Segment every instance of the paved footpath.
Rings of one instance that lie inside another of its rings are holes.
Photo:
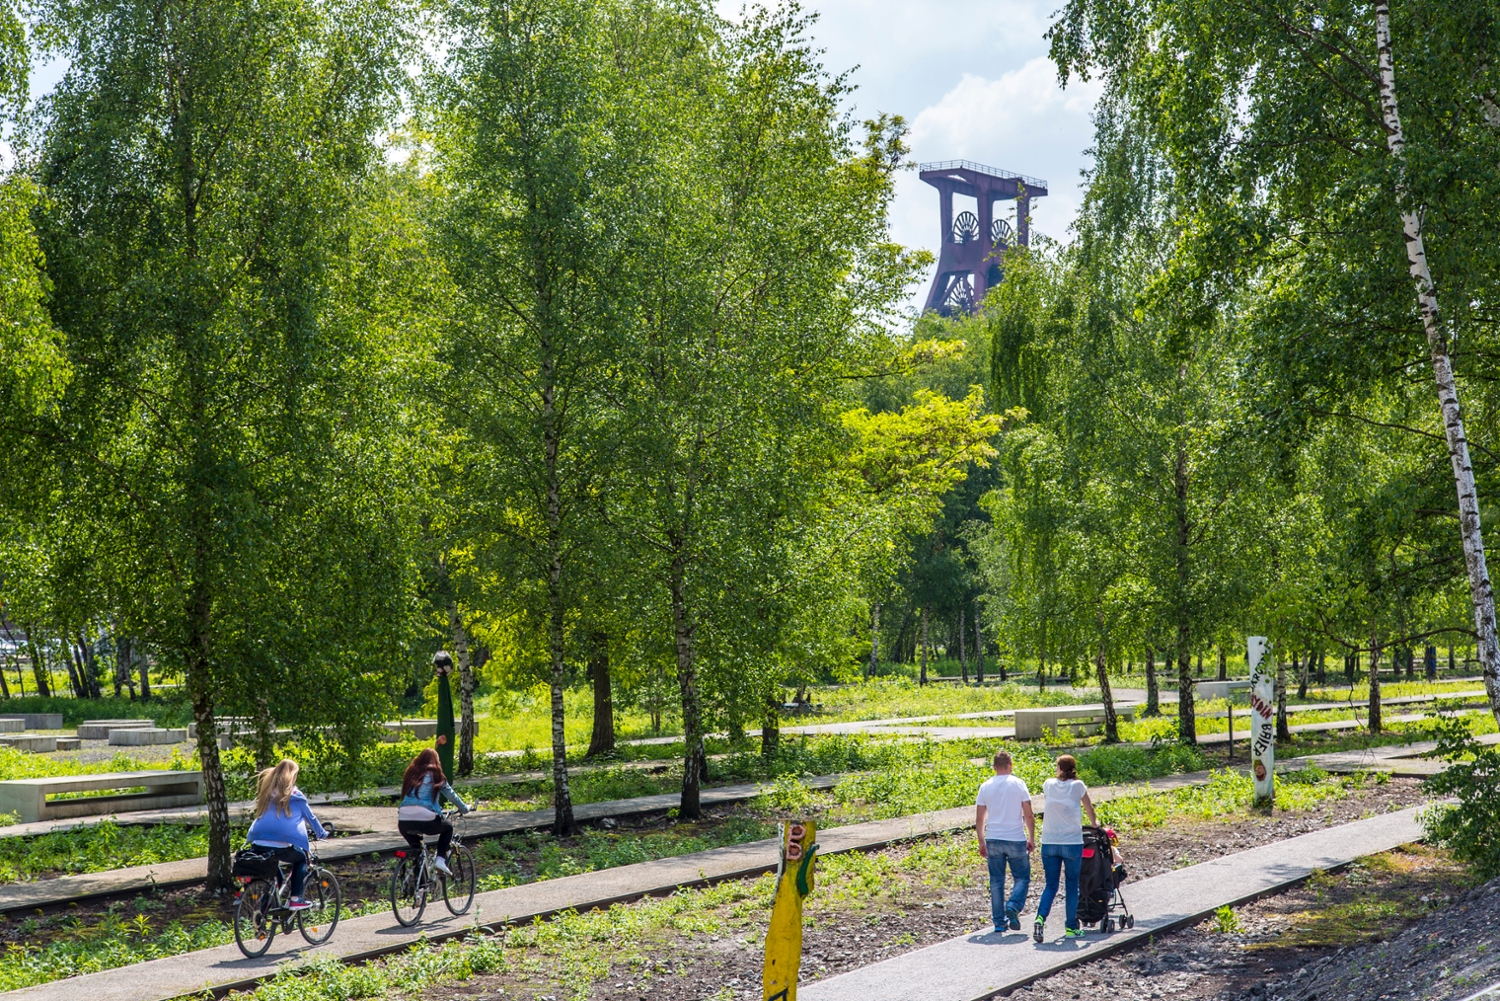
[[[802,987],[798,994],[805,1001],[979,1001],[1027,984],[1065,968],[1114,952],[1164,932],[1196,923],[1222,906],[1240,904],[1281,890],[1313,874],[1420,839],[1424,834],[1417,820],[1417,807],[1285,840],[1125,885],[1124,894],[1136,922],[1131,930],[1105,935],[1096,932],[1081,940],[1064,940],[1061,900],[1054,908],[1043,945],[1032,943],[1029,914],[1023,917],[1023,931],[996,934],[989,928]]]
[[[567,910],[586,910],[671,892],[678,888],[758,875],[776,868],[778,842],[765,840],[477,894],[475,910],[462,918],[449,917],[439,901],[429,905],[424,923],[413,929],[402,929],[387,912],[343,921],[327,946],[310,950],[297,934],[278,938],[265,958],[247,961],[233,944],[63,980],[0,995],[18,1001],[74,1001],[81,996],[93,1001],[162,1001],[210,988],[219,991],[249,986],[276,973],[280,962],[300,962],[312,956],[331,956],[350,963],[406,948],[424,935],[431,942],[466,934],[476,928],[526,923]],[[874,850],[903,839],[973,828],[974,807],[964,807],[819,831],[821,855]],[[1094,802],[1154,791],[1165,791],[1205,782],[1210,773],[1201,772],[1091,790]],[[1036,796],[1033,805],[1040,815],[1044,801]]]
[[[195,858],[0,886],[0,913],[44,907],[107,896],[192,885],[206,879],[207,859]],[[377,811],[390,820],[391,830],[318,842],[319,859],[326,862],[350,859],[364,855],[388,853],[407,844],[394,830],[395,807],[379,808],[343,808],[349,811]],[[459,821],[459,833],[466,838],[492,836],[549,827],[555,818],[552,808],[534,811],[477,811]],[[603,818],[647,814],[675,808],[681,801],[677,792],[636,798],[575,805],[574,818],[582,823]],[[704,807],[748,801],[772,787],[769,783],[747,783],[702,789],[699,800]],[[832,788],[842,776],[830,775],[804,780],[811,789]],[[317,811],[321,818],[341,824],[339,809],[320,807]]]

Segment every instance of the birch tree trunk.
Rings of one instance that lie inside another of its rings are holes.
[[[1278,655],[1276,659],[1276,679],[1275,684],[1276,706],[1276,738],[1278,742],[1290,741],[1291,737],[1288,725],[1287,706],[1286,671],[1284,660]],[[1297,666],[1297,661],[1294,655],[1294,670]]]
[[[1425,252],[1421,213],[1411,198],[1405,175],[1404,133],[1398,109],[1388,2],[1379,0],[1374,7],[1382,111],[1389,150],[1396,163],[1396,191],[1411,276],[1414,282],[1439,399],[1458,500],[1460,526],[1476,629],[1478,655],[1493,716],[1500,722],[1500,658],[1493,591],[1486,564],[1477,491],[1448,348],[1449,337],[1439,311],[1437,295]],[[1378,710],[1376,706],[1378,683],[1372,662],[1372,731],[1377,732]]]
[[[879,661],[879,630],[880,602],[875,602],[872,606],[871,639],[871,649],[867,674],[867,678],[874,677],[877,673]]]
[[[1370,651],[1368,716],[1368,728],[1370,733],[1379,734],[1382,730],[1380,681],[1379,674],[1379,659],[1381,650],[1378,637],[1372,637]]]
[[[925,603],[922,608],[921,637],[921,659],[919,684],[925,686],[928,681],[927,671],[928,667],[929,614],[929,608]]]
[[[459,776],[467,776],[472,773],[474,764],[474,746],[477,733],[474,714],[475,675],[472,668],[468,636],[455,601],[450,601],[448,608],[451,632],[460,678],[460,708],[458,772]]]
[[[983,642],[981,621],[977,603],[974,617],[975,645],[976,683],[982,686],[984,682]]]
[[[1156,673],[1154,652],[1153,648],[1148,647],[1146,653],[1145,675],[1147,695],[1147,700],[1143,715],[1148,717],[1160,715],[1158,683]]]
[[[965,610],[961,605],[959,612],[958,635],[962,682],[965,687],[969,684],[967,655],[966,651]]]
[[[554,835],[561,837],[574,834],[575,823],[567,768],[564,695],[566,680],[566,667],[564,658],[565,616],[563,586],[563,557],[561,487],[559,465],[560,433],[555,394],[556,358],[544,343],[542,405],[544,457],[546,484],[545,506],[547,526],[547,596],[549,616],[550,699],[554,794]]]
[[[586,756],[592,757],[613,752],[616,747],[608,635],[601,631],[596,631],[590,636],[591,656],[589,667],[593,696],[593,725],[590,745]]]
[[[1107,649],[1103,638],[1104,628],[1104,619],[1101,611],[1096,611],[1096,618],[1101,634],[1096,653],[1095,661],[1096,677],[1101,693],[1101,700],[1104,707],[1104,743],[1115,743],[1119,741],[1117,715],[1113,702],[1107,667]]]

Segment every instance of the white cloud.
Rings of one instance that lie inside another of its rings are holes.
[[[922,162],[952,159],[967,159],[1048,180],[1048,196],[1033,202],[1032,230],[1062,240],[1082,201],[1079,171],[1087,164],[1084,152],[1092,143],[1091,113],[1099,93],[1099,85],[1074,82],[1064,91],[1059,85],[1053,63],[1039,55],[1016,69],[992,79],[967,72],[939,101],[922,109],[912,121],[911,142],[914,158]],[[892,213],[892,235],[900,243],[936,250],[939,239],[937,192],[912,173],[901,176]],[[914,298],[919,306],[925,287]]]

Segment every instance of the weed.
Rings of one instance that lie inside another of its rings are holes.
[[[1229,905],[1218,907],[1214,913],[1215,931],[1221,934],[1238,934],[1242,929],[1237,913]]]

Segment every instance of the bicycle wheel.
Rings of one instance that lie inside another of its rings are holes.
[[[426,888],[422,883],[420,857],[399,858],[392,876],[390,895],[394,915],[401,926],[410,927],[420,921],[426,904]]]
[[[265,954],[275,937],[277,921],[271,913],[277,902],[275,889],[272,883],[263,879],[255,879],[245,886],[235,903],[234,914],[234,932],[237,945],[247,958],[255,958]]]
[[[467,912],[473,903],[476,883],[476,868],[472,853],[461,844],[455,844],[452,848],[447,863],[452,872],[451,876],[443,877],[443,891],[445,903],[452,914],[461,915]]]
[[[309,871],[304,897],[312,906],[296,913],[300,932],[308,943],[316,945],[325,942],[330,938],[340,919],[341,903],[341,888],[336,876],[330,871],[321,867],[314,867]]]

